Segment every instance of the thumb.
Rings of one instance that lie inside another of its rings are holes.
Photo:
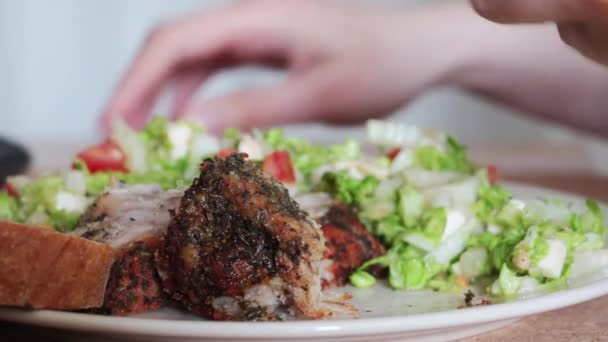
[[[547,21],[562,22],[571,22],[608,13],[608,3],[604,0],[588,0],[584,1],[578,0],[471,0],[473,6],[480,15],[488,19],[499,22],[543,22]]]

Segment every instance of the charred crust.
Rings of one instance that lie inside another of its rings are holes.
[[[323,287],[341,286],[346,284],[351,273],[364,262],[374,257],[384,254],[385,250],[381,243],[371,234],[359,220],[354,210],[343,204],[334,204],[318,222],[322,225],[321,229],[325,237],[325,247],[324,258],[331,261],[328,271],[333,274],[333,280],[329,281],[323,280]],[[376,275],[380,275],[381,268],[376,267],[372,267],[369,271]]]
[[[115,261],[111,269],[106,291],[104,302],[102,309],[113,315],[125,315],[158,309],[167,300],[161,289],[160,279],[156,271],[156,263],[153,256],[157,251],[160,244],[160,239],[157,235],[131,243],[116,253]]]
[[[159,273],[163,275],[163,288],[175,300],[194,313],[213,319],[230,319],[230,317],[215,311],[211,305],[214,298],[225,296],[235,297],[242,296],[245,289],[253,285],[265,282],[274,276],[288,272],[295,278],[302,279],[297,270],[303,256],[311,254],[310,248],[291,224],[310,224],[305,212],[289,196],[288,192],[280,183],[264,174],[258,166],[237,154],[224,158],[209,158],[201,164],[201,174],[184,193],[179,208],[172,215],[172,220],[162,241],[162,246],[157,257]],[[244,320],[271,319],[263,309],[249,306],[244,311]],[[310,234],[318,239],[319,234]]]

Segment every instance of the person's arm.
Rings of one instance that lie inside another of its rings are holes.
[[[465,34],[466,40],[463,44],[470,46],[473,51],[464,66],[453,74],[449,81],[489,98],[539,117],[553,120],[598,134],[608,135],[608,68],[585,58],[562,42],[553,25],[506,25],[496,24],[474,16],[466,9],[462,9],[460,16],[459,28]]]
[[[608,129],[603,109],[608,107],[608,70],[580,57],[560,42],[557,33],[547,26],[503,26],[486,21],[463,3],[446,7],[407,9],[356,6],[348,3],[324,1],[253,1],[213,12],[191,15],[164,26],[151,35],[116,92],[102,118],[106,126],[114,116],[122,116],[135,126],[141,126],[160,91],[171,83],[177,92],[173,115],[203,120],[214,128],[263,126],[287,122],[316,120],[338,122],[350,122],[388,113],[430,88],[437,86],[460,86],[527,112],[607,135]],[[193,90],[211,74],[224,66],[252,63],[281,67],[288,71],[288,79],[279,85],[246,91],[202,102],[192,97]]]

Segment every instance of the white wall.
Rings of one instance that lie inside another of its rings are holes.
[[[160,19],[195,8],[220,4],[222,0],[127,0],[110,0],[98,1],[64,0],[43,1],[37,0],[0,0],[0,134],[16,137],[21,140],[50,139],[95,140],[96,117],[122,72],[148,30]],[[424,125],[447,129],[470,143],[502,143],[545,140],[574,141],[576,137],[564,131],[525,120],[513,113],[452,91],[443,90],[423,97],[399,115],[400,119]],[[263,79],[266,74],[250,70],[217,79],[208,90],[214,94]],[[385,1],[397,3],[406,1]]]

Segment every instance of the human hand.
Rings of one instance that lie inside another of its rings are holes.
[[[608,64],[608,0],[472,0],[474,8],[483,16],[491,20],[504,23],[523,23],[551,21],[557,23],[560,36],[564,42],[578,50],[584,55],[599,62]]]
[[[267,0],[243,2],[216,10],[190,14],[160,26],[149,36],[102,115],[102,123],[107,128],[113,117],[121,116],[135,128],[144,125],[157,97],[166,86],[171,86],[175,94],[171,113],[171,117],[202,121],[215,131],[228,127],[251,128],[283,123],[315,120],[338,123],[354,122],[390,112],[444,76],[459,60],[460,46],[449,25],[428,25],[449,20],[450,13],[441,9],[405,10],[385,7],[356,5],[337,1],[302,1]],[[280,84],[242,91],[215,99],[199,100],[193,94],[210,75],[224,68],[242,64],[258,64],[287,70],[287,79]]]

